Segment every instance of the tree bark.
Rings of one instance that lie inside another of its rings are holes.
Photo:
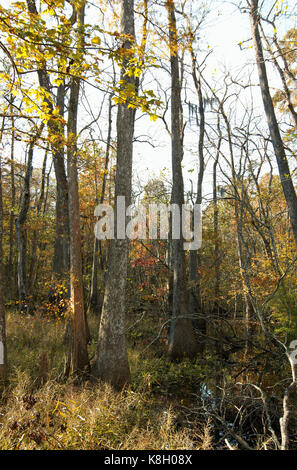
[[[69,269],[69,232],[68,209],[68,191],[64,157],[64,130],[59,119],[64,117],[64,100],[65,90],[63,84],[59,86],[57,94],[57,105],[59,109],[59,115],[58,119],[52,115],[54,110],[52,101],[46,98],[44,100],[48,107],[49,113],[53,117],[48,122],[48,126],[49,138],[52,143],[52,148],[54,167],[56,179],[57,192],[56,199],[56,227],[53,266],[53,272],[55,277],[59,279],[64,277]],[[50,94],[52,93],[49,74],[46,69],[46,62],[37,71],[39,83],[40,87]],[[38,13],[36,6],[35,0],[27,0],[28,11],[32,14],[37,15]]]
[[[3,250],[2,246],[3,236],[3,211],[2,188],[2,166],[1,155],[0,157],[0,387],[5,383],[7,372],[7,361],[6,338],[6,325],[5,310],[3,290],[4,285],[3,266]]]
[[[69,225],[68,202],[68,185],[65,167],[64,144],[64,132],[61,125],[57,126],[53,123],[49,123],[49,128],[50,134],[61,134],[62,142],[52,146],[54,167],[56,179],[56,221],[55,240],[53,266],[53,272],[56,278],[61,279],[65,278],[65,274],[68,273],[70,262],[69,239]],[[59,114],[63,119],[64,113],[64,109],[65,89],[64,85],[60,85],[57,94],[57,105],[59,109]]]
[[[279,128],[270,92],[265,62],[259,29],[259,25],[258,0],[251,0],[250,5],[250,18],[253,41],[256,57],[260,86],[264,108],[269,129],[277,163],[283,191],[286,201],[291,225],[296,246],[297,246],[297,198],[290,171],[289,166]]]
[[[217,195],[217,168],[219,160],[221,144],[222,142],[222,135],[220,127],[220,119],[218,115],[218,120],[217,125],[219,136],[217,147],[217,151],[215,160],[213,166],[213,204],[214,208],[213,213],[213,218],[214,240],[214,255],[215,277],[215,291],[214,289],[216,301],[218,302],[220,294],[220,274],[219,251],[219,217]]]
[[[37,277],[38,264],[39,260],[39,249],[40,247],[38,241],[38,230],[34,229],[32,237],[31,258],[29,273],[30,284],[29,288],[29,292],[32,297],[36,296],[35,286],[35,282]],[[48,149],[46,149],[43,161],[41,180],[40,194],[36,204],[36,213],[37,217],[40,215],[41,209],[44,202],[45,192],[46,167],[47,163]]]
[[[288,86],[286,79],[285,73],[283,69],[280,65],[277,59],[265,34],[261,24],[260,25],[261,32],[266,44],[271,58],[280,76],[283,85],[283,89],[286,96],[288,107],[289,110],[296,129],[297,131],[297,114],[294,107],[292,94]],[[277,47],[277,52],[282,58],[284,62],[286,61],[279,47]],[[276,43],[276,37],[275,40]]]
[[[77,121],[78,105],[80,86],[80,79],[76,77],[71,78],[70,94],[68,112],[67,134],[68,139],[67,162],[68,176],[69,210],[70,244],[70,299],[72,318],[71,345],[71,361],[70,370],[72,374],[80,374],[85,373],[89,366],[88,352],[87,347],[87,333],[86,320],[84,308],[82,272],[82,260],[79,199],[78,188],[77,159]],[[81,55],[80,59],[82,60],[83,51],[84,35],[83,31],[85,2],[84,1],[77,11],[78,25],[78,51]]]
[[[125,335],[125,290],[127,273],[128,253],[128,239],[119,239],[117,234],[116,238],[111,240],[109,254],[108,265],[109,269],[107,279],[100,325],[96,366],[96,372],[97,377],[109,383],[116,389],[122,388],[130,379],[130,372]],[[131,197],[132,172],[133,141],[135,117],[135,109],[129,108],[128,98],[125,103],[119,104],[116,123],[117,131],[117,159],[115,189],[115,202],[118,196],[124,196],[126,205],[130,205]],[[135,33],[134,26],[134,0],[121,0],[121,33],[125,35],[123,47],[125,51],[122,61],[121,79],[124,86],[132,86],[136,94],[138,90],[138,81],[136,77],[126,75],[129,57],[133,52]],[[117,217],[115,213],[115,228],[117,223]]]
[[[90,301],[89,310],[94,313],[97,313],[100,317],[102,305],[100,305],[100,297],[98,287],[98,263],[99,247],[102,253],[102,247],[99,240],[95,237],[94,243],[92,269],[91,287],[90,294]],[[105,192],[107,175],[109,163],[110,149],[111,140],[112,122],[112,93],[109,97],[108,118],[108,132],[106,146],[105,158],[104,171],[101,191],[100,200],[100,204],[104,203]],[[97,193],[96,195],[96,205],[98,202]],[[101,271],[104,266],[101,265]],[[97,180],[96,185],[97,187]]]
[[[202,189],[204,173],[204,146],[205,124],[205,115],[200,76],[197,76],[196,67],[197,69],[196,59],[192,47],[190,49],[192,60],[192,75],[198,99],[199,117],[199,141],[198,146],[199,166],[197,186],[197,194],[195,204],[202,205]],[[189,254],[189,276],[190,286],[189,309],[192,316],[198,313],[202,316],[203,312],[201,289],[201,275],[200,271],[202,262],[202,257],[200,249],[196,250],[191,250]],[[204,344],[203,337],[206,333],[206,321],[201,317],[193,323],[202,336],[199,337],[199,349],[202,353]]]
[[[172,319],[170,327],[168,350],[171,359],[178,360],[186,356],[189,357],[194,357],[198,350],[198,346],[189,312],[187,301],[185,270],[186,264],[182,233],[180,223],[180,234],[179,239],[172,239],[173,290],[172,307]],[[166,5],[168,16],[171,72],[171,138],[172,172],[173,182],[171,199],[171,203],[177,205],[181,215],[181,209],[184,202],[184,193],[182,169],[181,165],[183,156],[181,118],[181,107],[180,84],[177,39],[177,33],[174,0],[167,0]]]
[[[11,288],[11,295],[13,296],[15,291],[16,283],[15,285],[14,258],[14,233],[15,215],[14,213],[16,200],[15,179],[15,166],[14,157],[15,135],[15,128],[14,130],[15,123],[14,116],[11,119],[12,132],[11,130],[11,138],[10,161],[10,169],[11,191],[11,208],[9,226],[9,254],[7,266],[7,277],[9,281]],[[11,103],[11,114],[13,115],[12,108],[13,96],[10,97]]]
[[[19,215],[16,219],[16,232],[18,251],[18,288],[19,310],[20,312],[29,313],[30,309],[27,300],[27,282],[26,278],[27,274],[27,239],[26,230],[23,228],[26,221],[30,203],[30,190],[33,168],[33,156],[35,144],[41,133],[44,126],[41,124],[34,137],[29,144],[27,167],[24,180],[24,186]]]

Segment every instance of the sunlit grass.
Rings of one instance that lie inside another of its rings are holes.
[[[161,357],[157,357],[148,351],[145,361],[134,342],[128,345],[132,376],[132,383],[120,393],[116,393],[108,385],[88,382],[80,385],[74,384],[71,379],[63,380],[64,359],[67,353],[67,346],[64,341],[65,324],[63,320],[36,315],[31,317],[21,317],[16,313],[9,313],[7,320],[7,330],[9,357],[9,384],[3,395],[0,410],[0,449],[7,449],[188,449],[209,447],[209,437],[206,430],[191,432],[186,427],[177,427],[176,422],[175,400],[170,400],[166,390],[162,389],[167,381],[184,380],[186,373],[190,374],[190,365],[186,363],[175,369]],[[40,385],[38,378],[40,373],[39,359],[42,354],[46,354],[48,362],[48,378],[46,384]],[[94,355],[98,322],[98,318],[90,317],[89,324],[93,340],[89,348],[90,356]]]

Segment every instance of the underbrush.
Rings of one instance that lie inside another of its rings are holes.
[[[62,320],[45,317],[37,314],[32,317],[22,317],[12,312],[7,317],[7,331],[9,358],[9,383],[3,394],[0,407],[0,449],[42,449],[46,450],[67,449],[206,449],[211,447],[211,439],[207,425],[184,426],[179,423],[179,406],[184,403],[176,393],[171,394],[170,390],[181,388],[182,384],[190,381],[192,386],[196,386],[202,376],[200,368],[186,361],[178,365],[173,365],[161,357],[156,357],[155,351],[148,351],[144,360],[135,341],[130,341],[129,350],[132,378],[132,384],[118,394],[105,384],[87,382],[79,385],[63,378],[64,359],[68,349],[64,342],[65,324]],[[89,347],[90,357],[94,356],[98,322],[97,318],[91,317],[88,322],[93,340]],[[44,385],[40,383],[41,357],[46,357],[47,379]]]
[[[129,359],[131,371],[131,384],[118,394],[108,386],[92,379],[80,384],[64,377],[65,361],[68,347],[64,339],[66,324],[64,320],[38,314],[21,317],[18,313],[12,312],[7,315],[7,329],[9,369],[8,384],[2,395],[0,403],[0,449],[79,449],[134,450],[219,449],[234,448],[275,449],[280,438],[279,418],[282,414],[282,401],[286,372],[275,359],[270,363],[252,360],[240,351],[228,357],[228,361],[219,360],[214,351],[206,349],[199,359],[194,361],[186,360],[176,363],[169,361],[166,355],[165,333],[162,329],[163,319],[150,314],[131,316],[127,318],[127,336]],[[90,316],[88,322],[92,340],[89,345],[89,358],[94,362],[98,330],[98,317]],[[297,437],[293,428],[292,434],[292,445],[296,447]]]
[[[24,373],[19,373],[17,383],[11,385],[6,393],[6,399],[1,408],[1,420],[0,435],[1,449],[124,449],[187,449],[205,447],[206,443],[203,435],[196,437],[195,442],[186,429],[176,429],[176,425],[174,411],[168,403],[161,404],[142,391],[129,388],[117,394],[106,385],[91,386],[86,384],[79,386],[70,383],[60,384],[51,380],[37,390],[32,391],[28,376]]]

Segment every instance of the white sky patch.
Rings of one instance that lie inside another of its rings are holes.
[[[240,98],[247,109],[252,107],[255,115],[264,116],[262,100],[258,84],[259,80],[255,63],[255,55],[252,47],[249,15],[240,11],[237,5],[241,3],[227,0],[207,0],[200,2],[193,2],[193,20],[200,17],[204,2],[210,11],[198,32],[197,48],[198,62],[202,61],[208,52],[212,51],[205,63],[203,74],[211,86],[220,94],[224,85],[224,78],[227,72],[243,86],[251,80],[251,87],[241,93]],[[148,116],[141,117],[140,110],[136,117],[133,168],[133,187],[135,194],[141,194],[146,183],[153,178],[163,177],[170,187],[171,175],[171,145],[170,138],[161,119],[153,123]],[[188,121],[185,130],[183,168],[185,191],[191,193],[196,191],[198,166],[198,148],[199,126],[189,120],[187,103],[197,105],[197,98],[191,77],[188,63],[182,97],[185,121]],[[168,99],[170,95],[170,75],[162,69],[152,68],[145,76],[143,87],[147,89],[153,88],[158,97],[156,80],[159,80],[161,89],[166,90]],[[203,197],[206,202],[212,197],[212,170],[213,160],[212,151],[207,152],[205,148],[205,160],[206,166],[203,184]],[[99,139],[104,150],[107,131],[107,105],[103,105],[103,112],[98,125],[93,126],[95,139]],[[104,94],[85,84],[85,93],[91,105],[92,111],[96,116]],[[279,39],[289,28],[296,26],[297,16],[288,17],[280,15],[277,26]],[[279,86],[279,77],[267,60],[270,85],[273,93]],[[97,24],[97,5],[92,3],[87,10],[86,23]],[[93,119],[81,105],[79,115],[80,130]],[[42,167],[44,151],[35,148],[33,167]],[[25,143],[15,142],[15,155],[21,155],[20,161],[24,161],[25,151]],[[210,126],[216,126],[216,115],[207,111],[206,120],[207,130],[210,135]],[[233,115],[236,111],[238,123],[244,112],[244,107],[239,105],[239,101],[233,103]],[[112,140],[116,139],[116,106],[113,112]],[[110,65],[107,60],[101,65],[107,76],[111,72]],[[155,12],[164,16],[164,27],[166,32],[166,16],[165,9],[159,8]],[[166,116],[166,122],[170,128],[170,100]],[[218,174],[218,185],[227,183],[222,175]],[[27,80],[37,82],[37,76],[34,72]],[[270,1],[264,2],[264,11],[270,8]],[[80,143],[89,137],[86,131],[81,137]],[[11,4],[13,0],[2,0],[4,6]],[[138,16],[136,24],[141,28],[142,20]],[[228,100],[226,110],[229,116],[230,99]],[[177,21],[182,22],[183,18],[177,13]],[[204,93],[211,95],[210,91],[204,86]],[[7,144],[3,152],[9,152],[9,143]],[[266,129],[266,122],[264,117],[262,128]],[[287,0],[288,7],[293,4],[292,0]],[[228,157],[228,149],[222,148]],[[161,101],[165,97],[160,93]],[[209,144],[206,138],[205,147]],[[81,102],[85,98],[81,94]],[[55,170],[52,168],[52,178]],[[162,108],[158,113],[163,114]],[[48,166],[52,163],[49,158]],[[230,95],[233,92],[230,86]]]

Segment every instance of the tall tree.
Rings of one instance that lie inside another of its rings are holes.
[[[6,341],[6,325],[5,310],[3,290],[4,286],[3,263],[3,248],[2,244],[3,238],[3,211],[2,188],[2,160],[0,155],[0,385],[5,381],[7,372],[7,364]],[[4,124],[4,118],[3,120],[3,126]]]
[[[192,75],[198,99],[199,121],[199,135],[198,150],[199,166],[197,186],[196,204],[201,206],[202,202],[202,194],[204,173],[205,169],[204,154],[205,121],[205,108],[202,91],[200,72],[194,52],[193,47],[193,41],[190,42],[190,50],[192,65]],[[201,251],[199,250],[191,250],[189,256],[189,273],[190,287],[189,310],[192,315],[199,313],[201,315],[203,310],[200,281],[201,276],[200,272],[202,261]],[[198,331],[202,336],[206,334],[206,323],[204,319],[200,317],[196,323]],[[203,351],[203,340],[199,340],[200,351]]]
[[[99,240],[95,237],[94,243],[94,247],[92,265],[92,273],[91,282],[90,297],[89,310],[100,315],[100,299],[98,287],[98,263],[99,247],[102,251],[102,247]],[[109,96],[108,109],[108,129],[106,145],[105,156],[104,171],[101,190],[100,199],[100,204],[104,203],[107,176],[108,172],[111,142],[112,122],[112,101],[113,95],[111,92]],[[96,205],[99,202],[97,194],[97,177],[96,162],[95,164],[95,171],[96,199]]]
[[[21,200],[21,205],[18,217],[16,219],[16,232],[18,251],[18,281],[19,303],[19,312],[29,312],[31,307],[28,302],[27,295],[28,295],[27,288],[27,235],[25,225],[30,205],[30,191],[33,168],[33,160],[34,148],[44,126],[42,123],[41,125],[37,130],[34,136],[32,137],[28,147],[28,158],[26,170],[24,178],[24,183],[23,192]]]
[[[35,287],[36,276],[38,268],[39,254],[38,232],[37,228],[33,230],[32,245],[31,251],[32,253],[30,266],[29,273],[29,279],[31,280],[29,288],[29,292],[34,298],[34,293],[36,292]],[[45,197],[46,170],[47,161],[48,153],[48,148],[46,148],[44,157],[43,162],[41,176],[41,181],[40,194],[37,200],[36,206],[35,211],[36,209],[36,216],[38,217],[40,216]]]
[[[285,150],[277,120],[273,103],[270,91],[265,61],[259,27],[260,22],[260,18],[258,6],[258,0],[247,0],[250,13],[250,19],[253,41],[255,52],[262,98],[267,121],[275,154],[277,163],[282,186],[288,209],[289,216],[296,245],[297,247],[297,198]]]
[[[51,143],[56,181],[56,219],[55,240],[53,264],[53,272],[55,277],[62,278],[69,269],[69,232],[68,209],[68,192],[64,150],[64,128],[63,124],[65,93],[65,86],[62,82],[58,88],[56,97],[56,104],[58,111],[58,117],[54,112],[55,110],[53,100],[48,97],[53,95],[53,91],[49,73],[48,74],[46,59],[42,58],[38,65],[37,73],[40,87],[47,93],[44,100],[47,105],[49,116],[48,125],[49,139]],[[38,13],[35,0],[27,0],[28,12],[38,18]],[[73,11],[70,19],[72,27],[75,23],[76,19],[76,10],[72,5]]]
[[[11,126],[12,128],[11,133],[10,156],[10,168],[11,190],[11,209],[9,227],[9,254],[7,266],[7,277],[11,286],[13,286],[10,293],[13,293],[15,289],[13,288],[15,284],[13,277],[14,277],[14,266],[13,262],[14,252],[14,223],[15,217],[14,212],[16,200],[15,175],[15,163],[14,159],[15,157],[14,153],[15,145],[15,120],[13,114],[13,110],[12,106],[14,98],[11,93],[10,100],[10,111],[12,116],[11,119]]]
[[[70,245],[70,288],[71,294],[70,298],[72,318],[71,345],[71,372],[75,374],[84,372],[89,365],[87,346],[87,332],[83,293],[82,270],[81,231],[80,230],[80,213],[78,187],[77,160],[78,155],[77,142],[77,122],[78,106],[80,87],[80,80],[79,76],[72,76],[70,84],[70,93],[68,111],[67,135],[68,139],[67,162],[68,175],[69,209]],[[77,8],[77,53],[78,61],[81,62],[83,58],[84,42],[84,24],[85,0]]]
[[[172,319],[170,328],[169,343],[169,354],[172,359],[180,359],[185,356],[191,357],[195,355],[198,350],[198,346],[189,312],[187,298],[185,273],[186,275],[186,263],[183,237],[180,223],[180,229],[179,238],[172,239],[173,292],[172,307]],[[184,190],[182,170],[183,148],[182,142],[181,107],[181,89],[179,69],[177,34],[177,30],[175,12],[175,5],[173,0],[167,0],[166,5],[168,16],[169,36],[171,75],[171,139],[172,173],[173,181],[172,188],[171,203],[176,205],[181,213],[182,206],[184,202]]]
[[[110,243],[108,264],[109,268],[106,285],[99,332],[96,366],[96,375],[101,379],[110,383],[116,388],[122,388],[130,379],[130,371],[126,346],[125,331],[125,290],[127,273],[128,251],[128,242],[126,238],[120,239],[118,234]],[[117,132],[117,157],[115,187],[115,202],[118,196],[124,196],[126,205],[130,205],[131,197],[132,168],[133,141],[135,117],[135,109],[129,105],[129,98],[118,105],[116,128]],[[134,55],[135,38],[134,15],[134,0],[121,0],[121,33],[123,38],[122,51],[121,86],[124,94],[128,88],[136,94],[138,90],[138,79],[133,74],[128,74],[129,64]],[[115,214],[115,228],[117,225],[117,214]]]
[[[218,208],[217,185],[217,169],[219,161],[221,144],[222,142],[222,135],[220,127],[220,116],[218,115],[217,119],[218,139],[215,159],[213,165],[213,207],[213,219],[214,241],[214,253],[215,275],[215,297],[217,302],[220,294],[220,277],[219,254],[220,250],[219,243],[219,213]]]

